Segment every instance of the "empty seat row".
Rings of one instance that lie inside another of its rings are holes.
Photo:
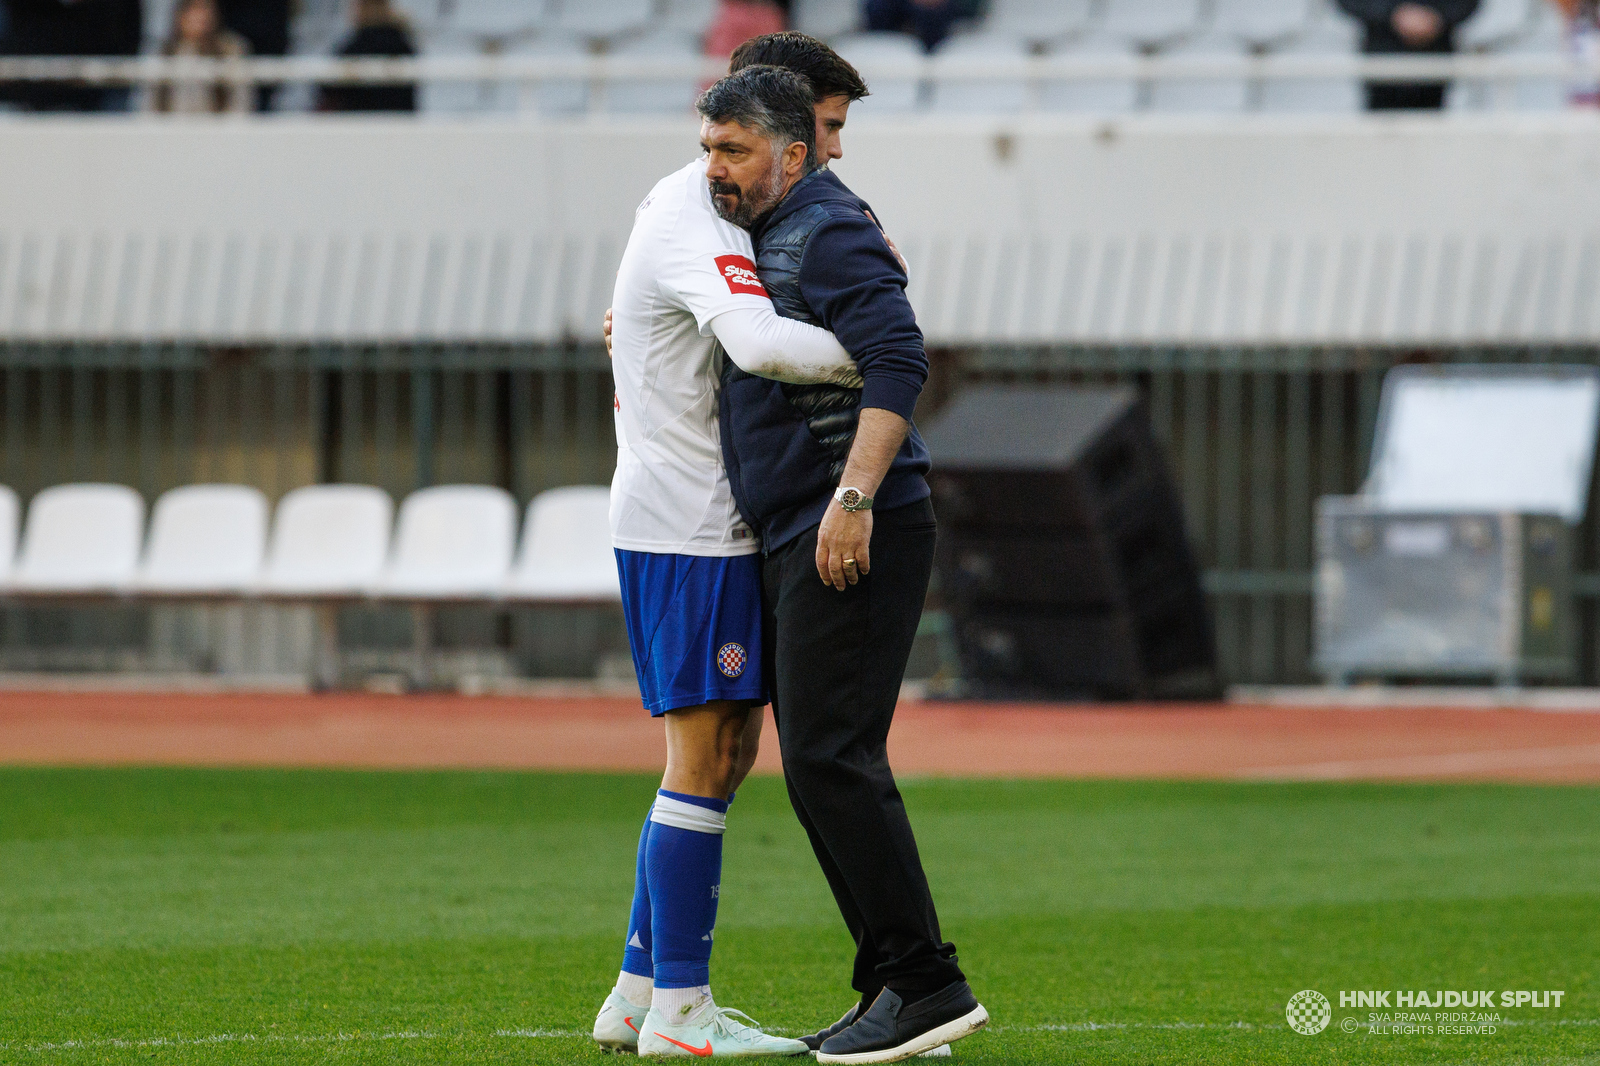
[[[618,581],[609,538],[609,490],[601,486],[575,486],[544,491],[530,502],[518,544],[516,504],[507,491],[486,485],[451,485],[419,490],[404,498],[396,521],[392,499],[379,488],[362,485],[316,485],[285,494],[270,522],[268,500],[249,486],[216,484],[175,488],[158,498],[145,536],[145,503],[135,489],[113,484],[71,484],[42,490],[31,502],[23,525],[15,492],[0,485],[0,595],[23,597],[131,595],[164,598],[264,597],[293,600],[330,600],[370,597],[409,601],[606,602],[618,600]]]
[[[1319,9],[1317,0],[1227,0],[1200,32],[1176,33],[1182,20],[1106,20],[1081,33],[1050,36],[1048,46],[1023,30],[1043,34],[1043,26],[1065,27],[1073,3],[1050,0],[1034,9],[1055,22],[1005,22],[1007,8],[997,6],[980,32],[954,35],[940,45],[924,77],[907,75],[908,64],[923,57],[920,42],[904,34],[860,33],[834,38],[834,47],[861,70],[874,91],[855,108],[868,115],[915,111],[1006,113],[1027,109],[1104,113],[1155,112],[1355,112],[1364,106],[1359,77],[1089,77],[958,76],[960,65],[971,61],[1022,64],[1031,56],[1100,59],[1150,54],[1204,60],[1228,60],[1263,54],[1287,57],[1355,56],[1360,50],[1360,29],[1354,21]],[[1504,54],[1557,53],[1563,45],[1559,15],[1523,0],[1486,0],[1478,15],[1461,29],[1465,47]],[[1564,107],[1566,94],[1560,78],[1521,76],[1508,80],[1458,79],[1451,89],[1451,108],[1511,107],[1525,110]]]
[[[974,24],[978,32],[1024,41],[1038,49],[1048,49],[1091,38],[1133,46],[1148,51],[1162,49],[1204,35],[1236,40],[1258,49],[1273,49],[1329,23],[1354,24],[1328,0],[989,0],[985,16]],[[1556,20],[1549,0],[1482,0],[1476,12],[1457,32],[1460,47],[1473,50],[1501,48],[1535,32],[1539,23]],[[859,0],[793,0],[795,28],[829,39],[861,29]]]

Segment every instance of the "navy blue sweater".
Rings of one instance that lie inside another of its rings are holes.
[[[865,204],[828,170],[803,179],[752,232],[759,262],[763,235],[790,214],[816,204],[825,205],[826,215],[807,242],[799,273],[800,290],[815,321],[831,331],[856,361],[864,381],[860,406],[887,409],[910,421],[929,370],[922,335],[905,293],[907,277]],[[761,534],[765,551],[775,549],[819,523],[836,487],[829,472],[831,458],[777,382],[738,373],[725,382],[721,403],[723,447],[733,493],[744,519]],[[931,494],[924,478],[930,467],[927,450],[914,425],[874,496],[875,511],[916,503]]]

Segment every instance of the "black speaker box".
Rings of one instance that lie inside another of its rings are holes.
[[[924,433],[933,461],[932,484],[941,529],[935,567],[963,671],[958,694],[978,698],[1111,699],[1212,698],[1219,694],[1212,630],[1197,567],[1185,535],[1182,512],[1138,392],[1130,387],[1066,388],[987,386],[963,391]]]

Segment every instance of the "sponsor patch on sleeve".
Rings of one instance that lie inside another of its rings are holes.
[[[715,258],[715,262],[731,293],[736,294],[768,295],[758,276],[754,263],[744,256],[736,255],[723,255]]]

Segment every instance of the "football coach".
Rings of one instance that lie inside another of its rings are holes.
[[[937,530],[927,482],[930,457],[911,420],[929,369],[922,336],[905,292],[907,277],[870,209],[831,172],[817,167],[814,144],[805,167],[748,225],[757,255],[757,271],[779,314],[830,329],[857,363],[863,387],[782,384],[724,365],[720,403],[722,439],[731,490],[745,520],[760,533],[763,549],[763,606],[772,637],[764,645],[788,792],[857,947],[852,984],[862,999],[839,1021],[812,1038],[820,1062],[892,1062],[965,1036],[988,1022],[957,963],[954,944],[944,941],[909,819],[888,763],[886,741],[930,578]],[[750,123],[751,102],[739,88],[760,84],[735,74],[701,98],[706,126]],[[713,198],[726,219],[737,212],[739,186],[708,170]],[[777,111],[796,106],[785,97],[753,102]]]

